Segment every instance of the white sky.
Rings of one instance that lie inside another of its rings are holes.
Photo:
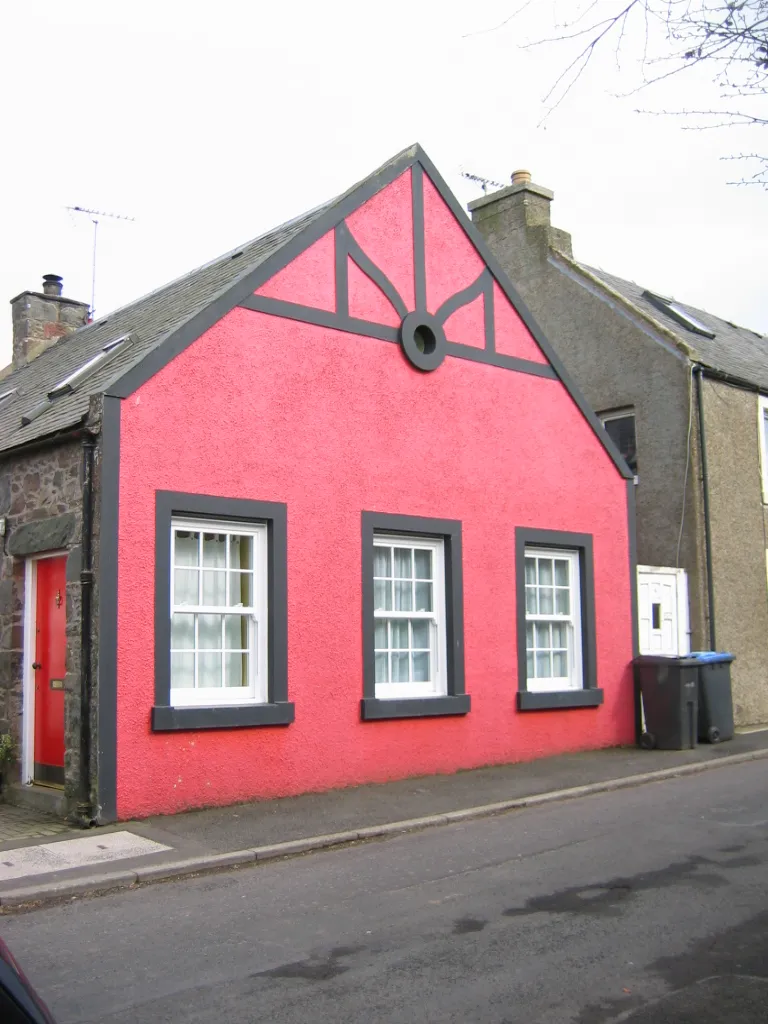
[[[718,101],[707,75],[675,78],[656,92],[621,98],[636,82],[639,39],[631,37],[620,77],[612,50],[607,48],[544,126],[542,98],[568,59],[557,45],[523,50],[522,42],[550,35],[576,0],[533,0],[520,16],[492,32],[523,0],[332,0],[275,4],[272,0],[137,0],[124,4],[94,0],[4,0],[0,14],[0,103],[4,140],[0,298],[40,289],[42,273],[62,274],[66,296],[90,300],[92,225],[64,207],[77,205],[134,216],[135,224],[104,220],[99,229],[96,311],[100,316],[338,193],[415,140],[423,145],[463,204],[480,193],[459,175],[462,168],[503,182],[519,166],[532,170],[534,181],[554,190],[553,223],[572,232],[576,258],[768,334],[768,191],[725,184],[743,173],[736,164],[718,160],[724,154],[768,147],[747,129],[701,132],[681,131],[677,120],[635,114],[635,107],[709,107]],[[10,361],[11,318],[8,306],[0,322],[0,366]]]

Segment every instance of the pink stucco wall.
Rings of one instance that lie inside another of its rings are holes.
[[[122,818],[497,763],[630,741],[632,734],[630,581],[625,483],[560,383],[449,356],[436,372],[422,375],[409,364],[396,345],[236,308],[122,404],[118,590],[118,815]],[[288,697],[296,704],[296,721],[287,727],[153,734],[149,726],[153,701],[154,509],[156,489],[285,502],[288,509]],[[361,510],[457,519],[463,523],[465,671],[473,708],[465,717],[361,722],[362,670],[361,615]],[[514,529],[518,526],[591,533],[594,537],[598,683],[606,693],[602,708],[517,713]],[[458,238],[431,194],[427,214],[429,261],[428,292],[437,304],[477,276],[478,265],[467,252],[450,267],[440,235]],[[411,247],[392,236],[378,239],[377,261],[391,278],[406,282],[412,270]],[[388,209],[386,192],[358,213],[355,235],[359,240]],[[396,223],[409,194],[400,181],[391,187],[389,220]],[[269,294],[293,300],[296,278],[287,273]],[[319,306],[333,308],[327,273],[318,268],[327,292],[310,287]]]

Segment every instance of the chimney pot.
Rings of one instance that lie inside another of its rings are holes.
[[[61,276],[54,274],[47,274],[43,276],[43,292],[45,295],[58,296],[62,296],[63,286],[63,280]]]
[[[511,181],[512,185],[520,185],[529,184],[531,181],[531,171],[521,169],[513,172],[511,176]]]

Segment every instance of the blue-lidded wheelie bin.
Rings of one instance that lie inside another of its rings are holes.
[[[731,664],[735,657],[727,652],[694,652],[689,657],[698,664],[698,740],[715,743],[731,740],[734,734],[734,723],[731,678]]]

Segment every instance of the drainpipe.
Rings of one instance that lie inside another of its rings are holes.
[[[81,564],[80,582],[81,588],[81,640],[80,663],[80,781],[78,798],[77,817],[81,825],[88,827],[93,824],[91,793],[91,672],[92,654],[91,645],[93,572],[92,567],[93,477],[95,440],[91,435],[82,440],[83,462]]]
[[[703,501],[705,536],[705,568],[707,580],[709,631],[709,643],[711,651],[717,650],[716,638],[711,537],[708,473],[707,464],[702,395],[702,367],[698,363],[694,368],[696,384],[702,476]]]

